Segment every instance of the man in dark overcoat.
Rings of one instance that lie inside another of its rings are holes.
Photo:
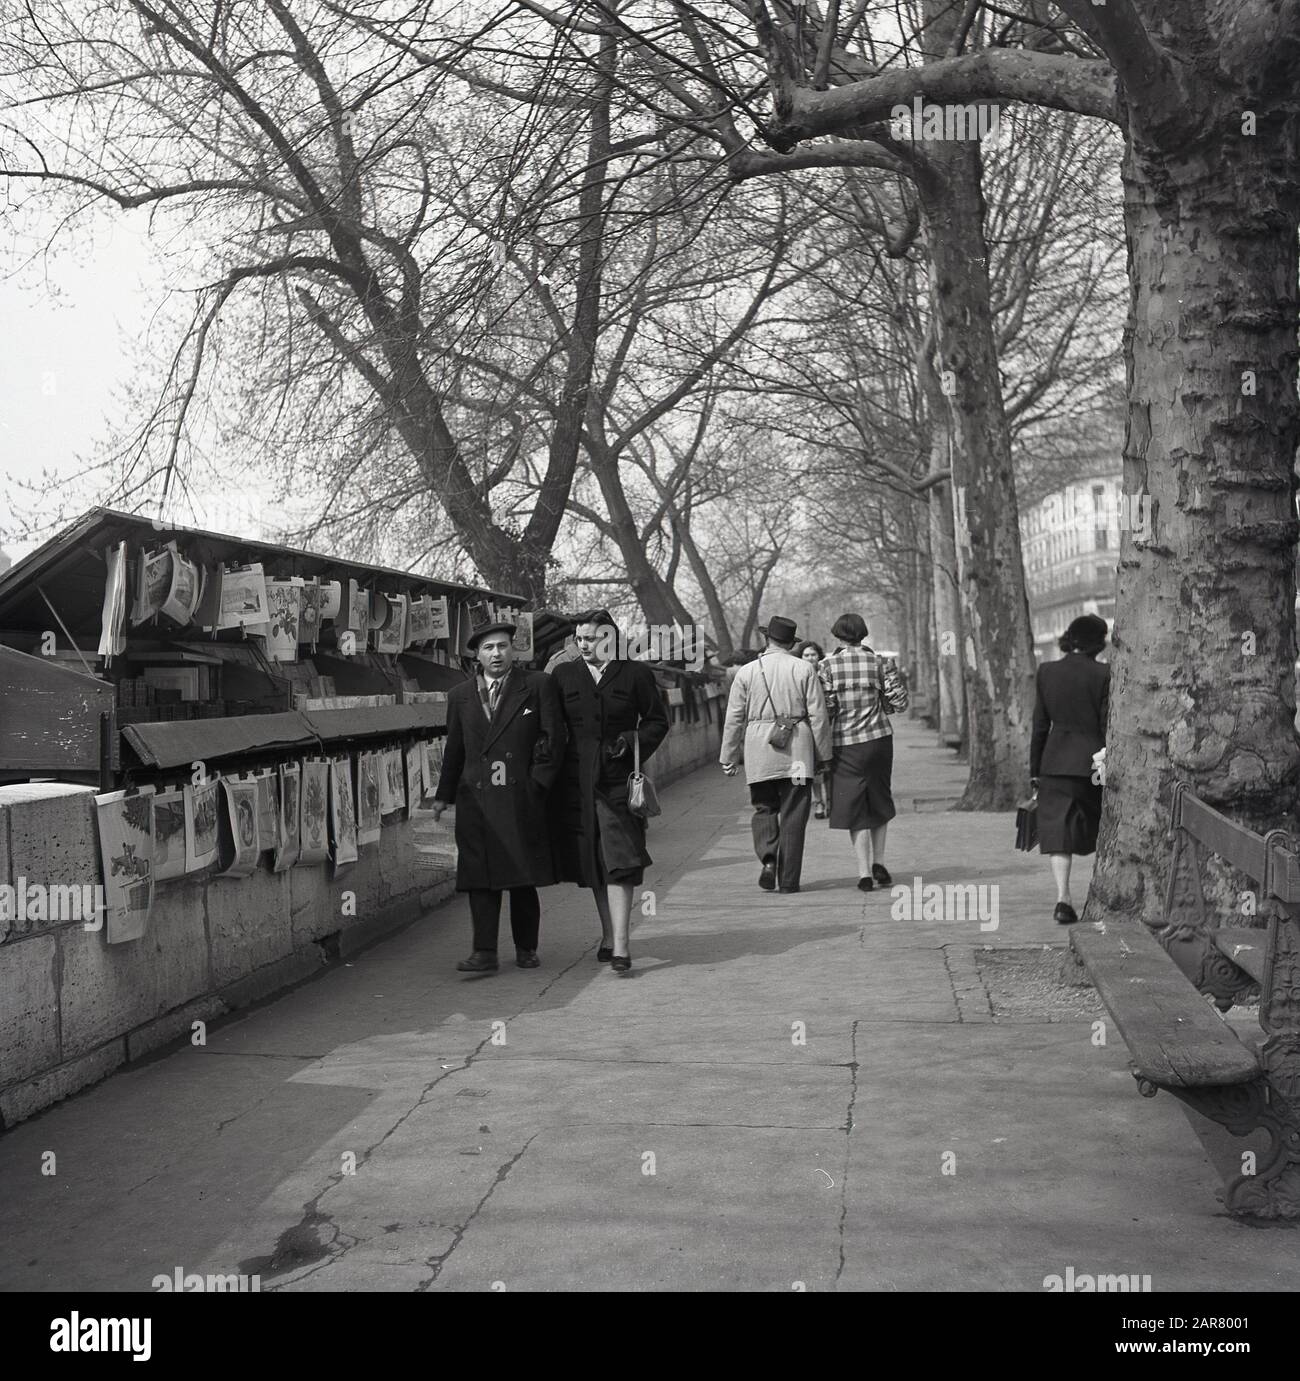
[[[478,630],[468,644],[478,663],[476,675],[448,693],[446,749],[433,807],[436,820],[449,804],[456,807],[457,890],[468,892],[473,926],[473,953],[456,966],[463,972],[492,972],[498,968],[497,947],[502,892],[511,892],[511,924],[519,968],[536,968],[541,903],[536,889],[558,881],[550,834],[547,798],[561,767],[566,734],[558,692],[550,676],[514,666],[513,623],[497,622]]]
[[[622,973],[630,967],[628,936],[633,888],[642,884],[644,867],[652,861],[645,847],[645,823],[628,811],[628,778],[635,765],[634,742],[644,764],[669,731],[669,718],[653,672],[648,665],[618,658],[618,633],[608,612],[599,610],[577,616],[575,639],[581,658],[557,665],[551,675],[559,689],[568,736],[563,771],[552,818],[562,878],[593,890],[603,938],[597,957]]]

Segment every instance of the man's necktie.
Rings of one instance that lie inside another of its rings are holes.
[[[496,713],[499,700],[501,684],[501,679],[491,682],[489,689],[489,717],[494,719]]]

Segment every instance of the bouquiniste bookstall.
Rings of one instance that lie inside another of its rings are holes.
[[[392,819],[418,811],[437,785],[448,690],[465,676],[466,641],[476,627],[502,616],[517,621],[520,659],[532,660],[532,615],[509,593],[458,585],[389,569],[96,508],[0,576],[0,783],[53,781],[94,786],[109,944],[143,936],[156,887],[203,872],[245,878],[260,866],[348,868]]]

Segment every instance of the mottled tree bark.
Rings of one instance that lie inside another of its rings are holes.
[[[1297,173],[1294,112],[1289,131],[1277,115],[1253,136],[1241,134],[1246,100],[1227,101],[1200,146],[1164,154],[1132,136],[1125,161],[1126,212],[1132,291],[1127,330],[1129,413],[1125,444],[1119,600],[1114,646],[1106,802],[1089,915],[1129,911],[1154,924],[1162,917],[1162,869],[1151,866],[1170,855],[1166,834],[1173,782],[1187,779],[1198,795],[1257,830],[1292,826],[1300,785],[1300,754],[1293,725],[1295,698],[1294,459],[1300,432],[1296,395]]]
[[[937,365],[952,424],[952,498],[963,633],[961,656],[967,718],[970,776],[960,806],[967,809],[1008,809],[1026,788],[1034,665],[1009,432],[1004,413],[987,270],[979,152],[976,142],[926,143],[929,166],[917,179],[923,208],[938,339]]]

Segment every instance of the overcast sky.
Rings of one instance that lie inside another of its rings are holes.
[[[77,255],[65,254],[17,270],[11,245],[6,247],[0,290],[0,475],[34,484],[47,469],[65,477],[62,495],[77,498],[75,512],[91,506],[103,496],[72,485],[79,458],[89,458],[108,433],[109,418],[119,413],[115,397],[129,381],[130,343],[148,329],[161,297],[143,222],[116,215],[97,224],[92,247],[80,235]],[[242,484],[239,493],[201,493],[198,516],[168,510],[172,521],[257,536],[262,524],[257,515],[263,500]],[[6,482],[0,483],[0,547],[14,557],[36,545],[15,540],[15,529],[32,501]]]

